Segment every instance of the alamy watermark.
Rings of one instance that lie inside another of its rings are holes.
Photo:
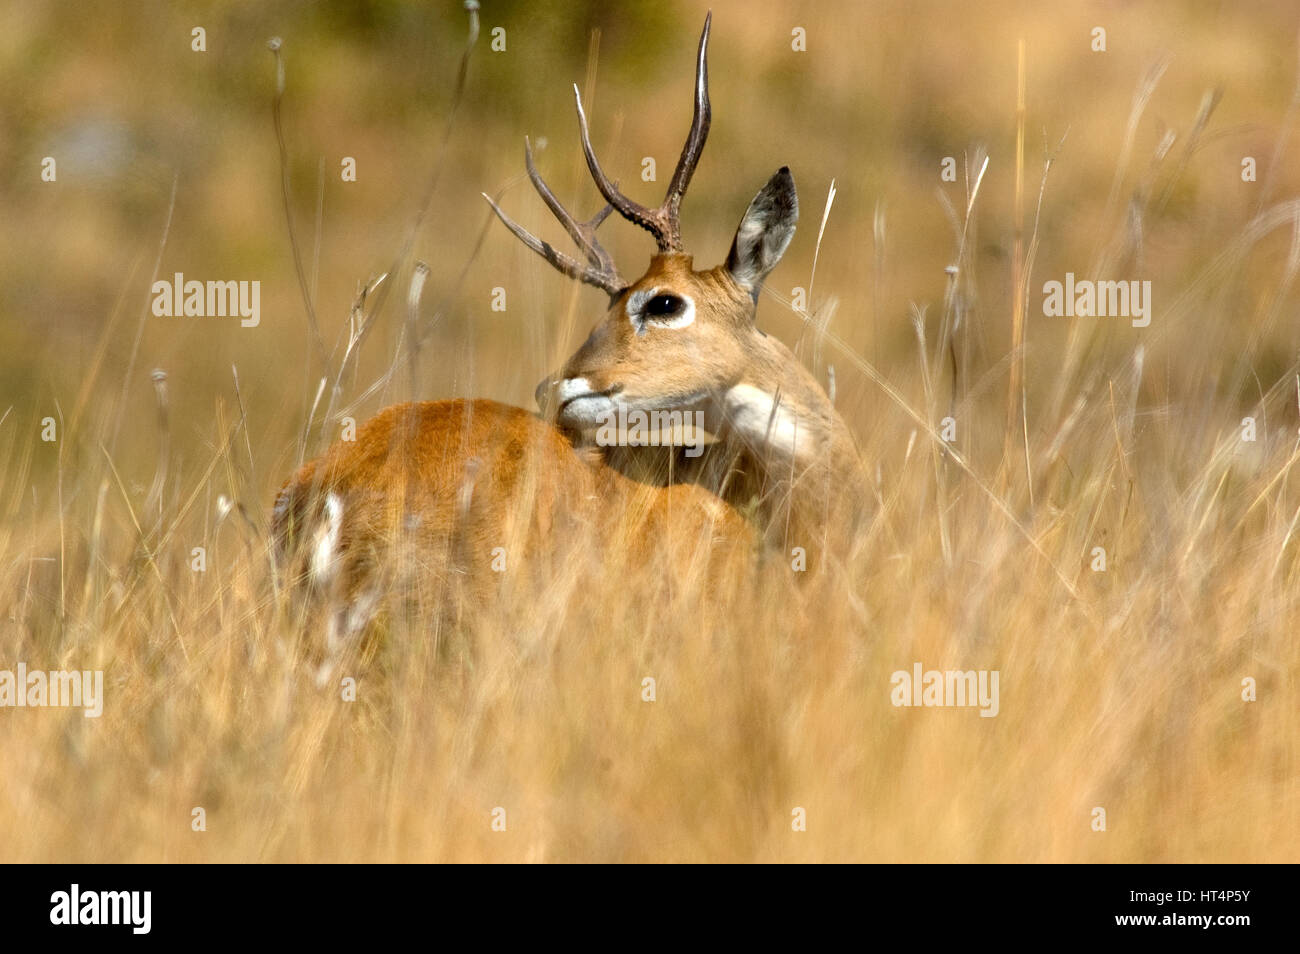
[[[103,713],[103,671],[28,670],[25,663],[20,662],[15,670],[0,670],[0,707],[24,707],[83,708],[85,718],[97,718]]]
[[[149,934],[151,929],[151,891],[102,891],[82,890],[80,884],[72,883],[69,891],[55,891],[50,898],[51,905],[50,922],[54,925],[130,925],[134,934]]]
[[[1043,307],[1044,315],[1050,317],[1129,317],[1133,327],[1147,327],[1151,320],[1151,281],[1108,281],[1076,280],[1073,272],[1067,272],[1064,283],[1055,280],[1047,281],[1042,288],[1045,296]]]
[[[702,455],[705,444],[704,415],[702,411],[628,409],[625,405],[619,405],[601,416],[595,437],[598,446],[686,446],[685,456],[694,458]]]
[[[152,313],[158,317],[241,317],[241,327],[256,327],[260,322],[260,281],[211,281],[185,280],[183,273],[176,272],[171,282],[161,280],[154,282],[151,288],[153,294]]]
[[[999,695],[1000,674],[998,670],[925,670],[921,662],[916,662],[911,672],[900,670],[891,674],[891,703],[897,707],[979,707],[981,717],[995,717],[1000,710]]]

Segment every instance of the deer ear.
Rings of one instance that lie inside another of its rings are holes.
[[[781,167],[751,202],[737,230],[727,261],[727,268],[734,280],[757,300],[763,280],[779,261],[793,237],[798,216],[798,201],[794,181],[788,167]]]

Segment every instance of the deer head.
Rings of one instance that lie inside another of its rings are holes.
[[[827,473],[859,466],[851,437],[818,384],[784,345],[757,329],[754,316],[762,284],[793,239],[798,213],[796,187],[788,167],[779,169],[753,199],[740,221],[726,262],[699,272],[681,244],[679,205],[699,161],[711,122],[706,63],[711,14],[706,20],[698,47],[693,122],[663,202],[652,210],[623,195],[602,171],[591,144],[586,115],[575,86],[582,147],[592,177],[608,204],[591,221],[579,222],[565,210],[538,174],[527,141],[525,155],[528,174],[541,196],[581,250],[587,262],[577,261],[518,226],[486,195],[497,215],[517,237],[566,275],[603,289],[611,299],[604,318],[558,373],[545,379],[537,389],[538,404],[564,428],[579,432],[594,430],[616,413],[678,411],[702,414],[705,430],[717,439],[746,449],[764,470],[789,484],[813,469]],[[611,211],[649,231],[659,247],[644,275],[629,283],[623,280],[594,234]]]

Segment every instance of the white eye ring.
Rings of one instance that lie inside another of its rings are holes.
[[[671,330],[685,328],[695,321],[695,304],[689,296],[679,296],[685,305],[680,314],[666,317],[646,316],[644,310],[649,301],[658,295],[659,287],[633,292],[629,297],[626,304],[626,311],[638,337],[645,334],[647,326]]]

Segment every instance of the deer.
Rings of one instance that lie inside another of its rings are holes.
[[[326,598],[328,651],[336,655],[374,619],[386,587],[423,588],[436,603],[455,582],[490,580],[488,553],[506,539],[536,568],[546,568],[548,549],[560,538],[585,535],[597,553],[613,539],[664,548],[672,557],[707,567],[714,560],[797,547],[831,557],[834,537],[851,542],[866,510],[867,479],[853,436],[820,384],[783,343],[759,329],[754,319],[763,284],[793,240],[798,216],[797,190],[788,166],[776,170],[741,217],[725,262],[699,271],[682,244],[680,206],[699,162],[711,124],[707,60],[711,12],[697,44],[692,124],[661,205],[647,208],[623,194],[598,163],[579,89],[574,88],[581,148],[605,207],[583,222],[562,206],[537,169],[530,140],[525,139],[525,167],[533,187],[583,255],[581,262],[521,227],[486,193],[491,209],[510,232],[562,274],[606,292],[607,309],[584,344],[535,390],[539,414],[484,399],[408,403],[385,409],[289,479],[273,505],[272,532],[285,567],[299,554],[292,575]],[[595,233],[612,212],[650,233],[658,248],[641,277],[625,282]],[[695,424],[666,446],[643,447],[609,424],[621,415],[624,420],[666,415]],[[389,564],[401,539],[413,568],[401,583]]]

